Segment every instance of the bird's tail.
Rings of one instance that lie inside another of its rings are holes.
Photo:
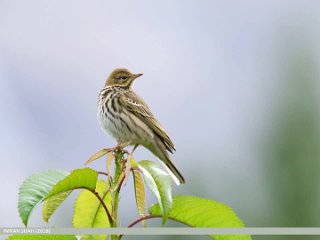
[[[185,183],[185,180],[181,173],[180,173],[171,160],[169,155],[166,149],[164,144],[160,141],[155,141],[154,143],[149,145],[145,145],[146,149],[147,148],[160,159],[160,161],[162,164],[166,169],[176,184],[179,185]]]
[[[185,183],[185,179],[175,166],[170,159],[165,162],[164,161],[160,161],[161,163],[166,169],[174,181],[177,185],[183,184]]]

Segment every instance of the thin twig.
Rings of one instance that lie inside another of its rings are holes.
[[[101,203],[106,212],[107,213],[109,222],[112,223],[114,221],[108,209],[103,200],[98,193],[99,192],[94,191],[96,190],[91,190],[90,188],[84,187],[77,187],[73,189],[84,189],[89,191],[95,195]]]
[[[106,172],[98,171],[98,174],[109,176]]]
[[[141,217],[135,220],[135,221],[128,225],[128,228],[130,228],[137,224],[138,223],[144,220],[156,218],[161,218],[164,216],[158,215],[148,215]]]
[[[135,220],[135,221],[128,225],[128,228],[130,228],[137,224],[138,223],[144,220],[156,218],[162,218],[162,216],[160,215],[148,215],[141,217]],[[122,233],[119,237],[120,240],[123,236],[123,235]]]
[[[108,217],[109,222],[112,223],[114,221],[108,209],[103,200],[98,193],[98,192],[95,191],[85,187],[80,187],[78,188],[74,188],[77,189],[84,189],[89,191],[95,195],[98,199],[102,205],[106,212]]]
[[[120,192],[121,187],[125,179],[125,176],[123,176],[120,181],[118,185],[115,190],[115,191],[119,191]]]
[[[106,212],[107,213],[110,224],[114,221],[108,209],[103,200],[98,193],[99,192],[97,192],[93,190],[89,190],[98,198]]]

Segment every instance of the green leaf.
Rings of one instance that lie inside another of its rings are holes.
[[[170,219],[180,222],[192,227],[214,227],[218,228],[225,227],[244,227],[243,223],[237,216],[231,208],[224,204],[214,201],[208,199],[191,196],[175,196],[173,199],[173,205],[169,215]],[[252,238],[248,235],[209,235],[216,240],[249,240]],[[155,204],[150,207],[149,212],[152,215],[162,215],[162,211],[160,208],[159,204]]]
[[[146,185],[150,188],[158,200],[161,212],[162,218],[163,216],[162,224],[164,224],[168,218],[170,210],[172,206],[172,199],[171,178],[167,173],[155,163],[147,160],[142,161],[138,162],[138,167],[143,173]]]
[[[8,240],[77,240],[76,236],[72,235],[12,235],[5,239]]]
[[[136,203],[137,209],[140,216],[145,216],[146,214],[146,200],[145,189],[142,174],[138,171],[133,171],[134,183],[134,187]]]
[[[68,191],[81,188],[87,188],[85,189],[95,190],[98,176],[97,172],[89,168],[85,168],[81,169],[78,169],[74,170],[64,179],[57,183],[45,198],[45,200],[55,195]]]
[[[20,188],[19,195],[18,204],[18,208],[20,216],[25,226],[27,226],[30,215],[32,211],[35,207],[37,205],[44,200],[44,199],[48,194],[56,183],[67,176],[70,173],[63,171],[59,171],[50,171],[44,172],[37,174],[31,176],[24,181]]]
[[[69,195],[72,191],[73,190],[68,190],[70,191],[63,192],[59,194],[53,196],[44,201],[44,202],[42,210],[42,215],[45,222],[48,222],[49,219],[55,211]]]
[[[105,228],[110,227],[109,219],[101,203],[94,194],[84,189],[79,195],[76,200],[74,209],[73,222],[72,220],[73,227],[80,228],[90,228],[94,227],[97,228]],[[111,203],[112,199],[111,195],[109,191],[109,187],[108,183],[103,180],[98,180],[97,182],[96,191],[101,197],[105,203],[108,209],[111,209]],[[105,240],[107,235],[84,235],[81,239],[91,239],[98,240],[102,239]]]

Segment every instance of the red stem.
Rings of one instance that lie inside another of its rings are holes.
[[[148,215],[141,217],[135,220],[135,221],[128,225],[128,228],[130,228],[137,224],[138,223],[144,220],[156,218],[162,218],[162,216],[160,215]]]
[[[103,200],[98,193],[99,192],[91,191],[95,196],[96,194],[97,199],[98,198],[106,212],[107,213],[110,224],[113,222],[113,219]]]
[[[104,175],[108,176],[108,174],[104,172],[98,171],[98,174]]]
[[[108,209],[103,200],[98,193],[98,192],[95,191],[85,187],[80,187],[78,188],[74,188],[77,189],[85,189],[89,191],[95,195],[98,199],[102,205],[106,212],[110,223],[110,225],[113,221],[113,219]]]

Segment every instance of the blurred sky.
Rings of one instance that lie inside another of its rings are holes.
[[[101,148],[115,146],[115,141],[100,130],[96,118],[97,95],[110,71],[117,67],[125,67],[137,73],[144,72],[133,87],[143,97],[176,144],[177,151],[172,158],[185,177],[188,184],[173,189],[176,194],[192,194],[224,202],[232,207],[248,226],[273,226],[273,220],[279,213],[273,211],[275,203],[264,167],[266,156],[262,154],[262,147],[275,123],[276,115],[284,104],[283,98],[290,84],[284,80],[288,66],[288,62],[296,48],[301,46],[311,53],[314,67],[313,79],[319,79],[320,49],[320,1],[255,1],[251,0],[233,1],[168,1],[148,1],[144,0],[128,1],[36,1],[0,0],[0,153],[2,161],[0,173],[1,179],[0,226],[22,226],[17,209],[17,199],[18,189],[24,179],[34,173],[50,169],[70,170],[82,167],[87,158]],[[136,218],[131,179],[124,189],[121,201],[121,224],[126,225]],[[69,198],[51,219],[50,226],[71,226],[72,202]],[[40,207],[30,218],[30,226],[48,226],[41,221]],[[136,159],[156,159],[146,150],[140,147],[136,154]],[[91,166],[97,169],[103,169],[105,164],[101,161]],[[313,87],[319,93],[319,81],[314,81]],[[155,199],[150,197],[148,205]]]

